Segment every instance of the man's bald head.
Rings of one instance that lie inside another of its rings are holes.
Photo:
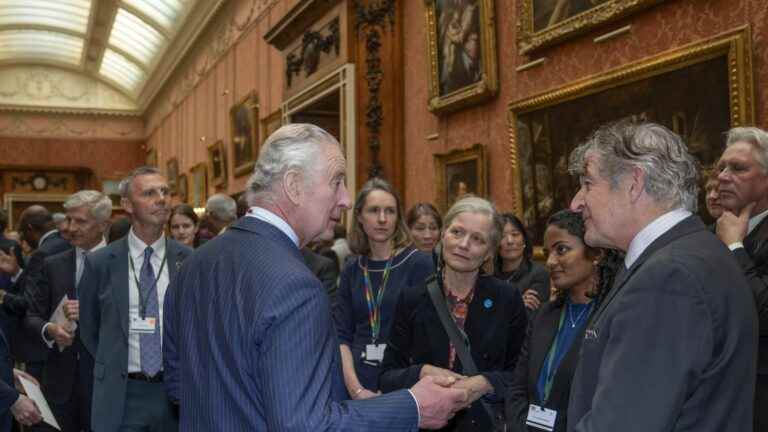
[[[26,208],[21,214],[18,226],[18,230],[22,238],[31,246],[36,249],[40,238],[47,232],[56,228],[50,211],[41,205],[33,205]]]

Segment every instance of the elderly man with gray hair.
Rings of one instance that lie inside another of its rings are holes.
[[[586,228],[585,241],[591,246],[617,249],[626,252],[624,268],[588,323],[572,388],[566,429],[572,432],[751,431],[756,363],[757,319],[747,281],[731,253],[692,212],[696,209],[697,185],[697,164],[680,137],[664,127],[653,123],[634,124],[622,122],[602,127],[572,153],[570,170],[580,177],[581,187],[571,203],[571,209],[582,213]],[[534,413],[538,422],[554,422],[554,413]]]
[[[731,129],[728,133],[725,150],[718,164],[718,192],[720,201],[725,211],[717,222],[717,235],[733,253],[749,281],[756,302],[760,326],[760,337],[755,399],[755,431],[768,430],[768,245],[766,241],[768,237],[768,189],[768,133],[756,127],[739,127]]]
[[[467,406],[468,395],[465,390],[448,388],[456,379],[426,377],[409,390],[401,390],[367,400],[350,400],[343,378],[338,339],[330,316],[329,301],[322,284],[306,266],[299,249],[322,234],[329,234],[351,204],[345,181],[347,164],[338,141],[322,129],[308,124],[289,124],[272,133],[263,146],[248,187],[252,206],[248,214],[188,258],[166,300],[164,352],[167,389],[180,400],[181,430],[188,432],[217,430],[300,431],[415,431],[419,428],[441,428],[455,412]]]
[[[231,197],[222,193],[218,193],[211,196],[206,203],[206,216],[209,222],[214,229],[214,233],[215,235],[219,234],[234,221],[237,219],[237,202]]]
[[[43,277],[30,291],[31,303],[25,324],[31,331],[39,335],[48,347],[47,359],[44,365],[41,384],[55,416],[64,432],[77,432],[81,430],[90,430],[90,409],[92,360],[80,341],[76,323],[79,318],[79,306],[77,285],[82,275],[86,255],[106,246],[105,236],[112,210],[112,203],[108,196],[95,190],[84,190],[71,195],[64,203],[67,230],[71,244],[74,248],[46,258],[43,267]],[[65,313],[69,321],[49,321],[59,306]]]

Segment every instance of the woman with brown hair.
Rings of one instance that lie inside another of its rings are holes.
[[[168,224],[171,236],[175,240],[185,245],[193,248],[198,229],[198,218],[192,207],[186,204],[180,204],[173,207]]]
[[[415,247],[424,252],[431,253],[439,240],[440,232],[442,228],[442,219],[436,208],[431,203],[418,203],[409,210],[406,217],[406,223]]]
[[[364,184],[355,201],[353,225],[349,238],[350,250],[357,256],[349,260],[341,275],[334,311],[334,317],[339,337],[344,379],[350,395],[353,399],[369,398],[377,394],[379,369],[389,335],[395,305],[400,292],[407,287],[421,283],[432,272],[433,266],[430,256],[419,251],[410,245],[410,238],[403,219],[401,201],[392,186],[382,179],[374,178]]]

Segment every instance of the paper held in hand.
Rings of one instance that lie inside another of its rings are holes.
[[[49,322],[59,325],[65,329],[70,332],[75,332],[77,328],[77,322],[67,319],[64,310],[64,304],[69,300],[66,294],[62,299],[51,316]],[[58,346],[60,353],[67,347]]]
[[[43,421],[58,430],[61,430],[40,388],[35,384],[22,376],[19,376],[19,380],[27,396],[36,403],[37,406],[41,413]]]

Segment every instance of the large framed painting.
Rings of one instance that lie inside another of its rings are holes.
[[[576,35],[586,32],[601,24],[619,19],[641,9],[668,0],[520,0],[518,31],[518,49],[521,54],[525,54],[537,48],[550,45]]]
[[[179,174],[177,181],[177,187],[178,195],[182,203],[188,203],[188,180],[186,174]]]
[[[256,94],[252,92],[242,99],[230,109],[231,137],[233,160],[233,171],[236,178],[248,174],[252,171],[256,159],[258,155],[258,129],[259,125],[258,100]]]
[[[282,110],[277,110],[261,121],[261,134],[260,138],[263,144],[271,134],[278,130],[282,125]]]
[[[495,21],[494,14],[494,0],[426,0],[427,40],[429,62],[429,108],[432,112],[439,113],[451,112],[486,100],[495,95],[498,88]]]
[[[221,187],[226,186],[227,180],[227,175],[226,152],[223,141],[219,140],[207,148],[208,158],[208,168],[210,181],[213,186]]]
[[[178,159],[173,158],[166,161],[166,172],[168,185],[170,189],[172,194],[177,194],[177,185],[178,181],[179,169]]]
[[[191,168],[191,177],[192,189],[189,204],[194,208],[201,208],[205,206],[208,196],[207,163],[200,163]]]
[[[662,124],[680,134],[702,165],[711,165],[720,155],[724,147],[724,132],[733,126],[750,125],[754,118],[750,32],[745,28],[698,44],[686,46],[634,64],[574,83],[566,87],[510,104],[510,152],[516,202],[515,209],[540,245],[547,218],[554,212],[567,207],[578,188],[578,180],[569,175],[567,168],[570,152],[602,124],[621,120],[650,121]]]
[[[437,189],[437,203],[440,210],[444,212],[458,199],[466,195],[487,196],[487,167],[484,147],[479,143],[467,149],[455,150],[445,154],[434,154],[435,166],[435,174]]]

